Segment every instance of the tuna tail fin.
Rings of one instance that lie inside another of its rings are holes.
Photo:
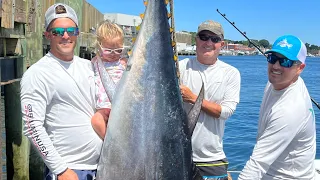
[[[190,110],[188,114],[188,127],[190,136],[192,136],[194,129],[198,120],[199,115],[200,115],[202,104],[202,102],[204,98],[204,84],[202,81],[202,86],[199,94],[195,103],[191,109]]]

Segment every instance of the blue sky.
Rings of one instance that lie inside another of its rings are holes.
[[[298,36],[303,42],[320,46],[320,0],[269,0],[267,1],[261,0],[189,0],[174,0],[174,10],[176,31],[191,31],[196,32],[198,25],[202,22],[209,19],[217,21],[221,23],[224,29],[226,39],[237,40],[246,40],[243,36],[219,14],[217,13],[216,9],[225,14],[228,19],[233,22],[241,31],[245,31],[250,39],[267,39],[271,44],[278,37],[285,34],[292,34]],[[102,13],[120,13],[134,15],[138,15],[144,12],[145,8],[143,4],[143,0],[86,0],[95,7]]]

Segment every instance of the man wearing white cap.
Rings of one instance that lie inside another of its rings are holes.
[[[24,132],[41,156],[46,166],[45,180],[62,180],[85,180],[94,178],[102,144],[102,141],[94,131],[91,125],[91,119],[95,112],[95,95],[94,75],[90,61],[78,57],[74,55],[74,51],[79,33],[77,16],[74,10],[70,7],[60,2],[49,7],[45,14],[45,36],[50,42],[51,51],[33,65],[25,72],[21,81],[21,102],[23,118],[25,125]]]
[[[240,89],[240,73],[236,68],[218,59],[219,53],[224,44],[224,32],[220,23],[210,20],[201,23],[198,27],[196,39],[196,57],[183,59],[179,63],[179,67],[181,74],[181,84],[180,88],[186,111],[188,112],[196,100],[201,88],[203,81],[204,85],[204,98],[200,115],[192,136],[192,140],[193,160],[204,179],[221,180],[228,179],[227,168],[228,170],[228,162],[225,154],[223,150],[223,138],[226,120],[233,114],[239,101]]]
[[[252,155],[239,176],[239,180],[259,180],[284,179],[315,180],[315,168],[314,164],[316,149],[316,141],[315,118],[311,100],[307,89],[300,75],[305,67],[305,63],[307,52],[305,45],[299,38],[291,35],[285,35],[280,37],[275,41],[271,50],[266,52],[268,64],[268,75],[269,81],[266,86],[262,103],[260,109],[257,143],[254,148]]]

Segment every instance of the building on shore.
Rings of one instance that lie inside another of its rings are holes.
[[[241,44],[226,43],[222,50],[220,51],[220,55],[253,55],[257,54],[256,50],[255,48],[251,48],[245,45]]]
[[[140,16],[131,15],[118,13],[105,13],[104,16],[104,20],[108,20],[119,25],[123,30],[125,39],[124,44],[125,47],[130,48],[131,48],[133,44],[133,40],[132,39],[136,37],[138,33],[137,27],[142,23],[142,20]]]
[[[138,32],[137,28],[142,22],[142,20],[140,16],[131,15],[118,13],[105,13],[104,16],[104,20],[108,20],[112,22],[117,24],[123,29],[125,38],[124,44],[126,51],[128,51],[132,48],[134,40],[138,34]],[[177,49],[179,54],[195,54],[195,48],[192,44],[192,36],[189,32],[179,31],[175,33],[176,37]]]
[[[192,45],[192,35],[188,32],[182,31],[178,31],[174,34],[176,35],[177,46],[177,50],[179,55],[195,55],[195,47],[196,46]]]
[[[175,33],[176,37],[176,41],[179,43],[185,43],[187,45],[192,45],[192,35],[190,33],[182,31],[178,31]]]

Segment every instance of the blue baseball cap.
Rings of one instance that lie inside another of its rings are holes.
[[[286,35],[279,37],[274,43],[271,50],[265,52],[265,54],[275,52],[281,54],[287,58],[294,61],[299,61],[305,64],[305,60],[307,55],[307,50],[305,44],[298,38],[292,35]]]

